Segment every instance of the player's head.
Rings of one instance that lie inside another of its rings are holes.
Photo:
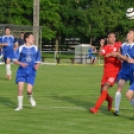
[[[23,40],[24,36],[24,32],[21,32],[20,34],[20,38],[22,38]]]
[[[126,39],[128,41],[134,41],[134,30],[132,29],[130,30],[129,31],[127,34]]]
[[[26,44],[32,44],[30,45],[34,44],[34,37],[32,32],[26,32],[24,35],[24,40]]]
[[[8,27],[5,27],[5,33],[6,35],[10,35],[11,32],[10,27],[6,26]]]
[[[109,32],[107,35],[107,43],[110,44],[114,44],[116,41],[116,34],[113,32]]]

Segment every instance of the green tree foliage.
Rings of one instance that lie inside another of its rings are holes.
[[[49,40],[53,39],[54,38],[55,38],[57,31],[61,18],[58,12],[59,10],[59,6],[57,2],[57,0],[53,0],[53,2],[52,2],[49,0],[40,0],[41,4],[40,2],[40,25],[43,26],[44,26],[43,31],[43,37],[44,37]]]
[[[134,6],[134,1],[118,0],[93,0],[91,3],[90,8],[88,9],[90,21],[91,28],[90,32],[90,36],[97,37],[106,35],[106,33],[110,31],[114,31],[118,33],[120,37],[121,36],[124,35],[126,32],[127,31],[134,26],[134,21],[132,20],[128,20],[125,15],[126,11],[127,8],[132,7],[133,4]]]
[[[28,1],[26,0],[19,1],[17,0],[1,0],[0,3],[0,8],[1,6],[0,11],[0,23],[9,24],[24,25],[32,25],[33,8],[33,0]]]
[[[125,13],[127,8],[132,7],[133,7],[134,3],[134,1],[132,0],[78,0],[40,0],[40,25],[43,26],[43,38],[50,40],[55,38],[72,37],[79,37],[85,39],[85,38],[90,39],[90,37],[98,37],[105,36],[108,31],[116,31],[119,35],[120,37],[125,35],[126,33],[129,29],[134,27],[134,20],[128,20],[126,17]],[[0,23],[6,24],[27,25],[32,25],[33,23],[33,0],[24,0],[20,1],[16,0],[1,0],[0,3]]]

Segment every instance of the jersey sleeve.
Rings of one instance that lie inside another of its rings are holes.
[[[1,43],[4,44],[5,43],[4,40],[4,36],[2,36],[1,39]]]
[[[39,50],[37,50],[35,63],[41,63],[41,55]]]
[[[13,39],[13,44],[17,44],[18,43],[18,39],[16,38]]]
[[[101,52],[104,57],[106,54],[106,47],[104,45]]]

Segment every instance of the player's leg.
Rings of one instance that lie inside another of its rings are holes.
[[[94,58],[92,57],[90,57],[90,64],[93,64]]]
[[[96,64],[97,59],[98,58],[94,56],[93,63],[94,64]]]
[[[126,83],[126,80],[122,79],[120,79],[118,83],[118,88],[115,94],[115,109],[112,109],[113,114],[117,116],[119,115],[119,109],[121,98],[121,93]]]
[[[93,113],[97,113],[102,104],[106,99],[108,96],[108,89],[112,86],[113,86],[116,80],[118,72],[114,72],[116,71],[112,72],[109,72],[103,76],[102,81],[105,80],[106,81],[107,79],[107,81],[104,85],[102,89],[102,92],[96,103],[94,108],[90,108],[90,111]],[[110,105],[108,103],[108,109],[111,109],[112,107],[112,99]],[[103,81],[102,83],[104,83]]]
[[[6,74],[7,79],[9,79],[10,81],[12,72],[11,69],[11,60],[12,59],[8,58],[6,60],[6,72],[7,76]]]
[[[32,89],[34,84],[35,78],[35,77],[31,75],[32,76],[27,76],[26,82],[27,84],[27,92],[28,98],[30,102],[33,107],[36,106],[36,102],[33,97],[32,94]]]
[[[36,106],[36,102],[33,97],[32,94],[32,90],[33,86],[31,84],[27,84],[27,95],[30,102],[33,107]]]
[[[103,87],[102,92],[96,103],[94,108],[90,108],[90,110],[89,108],[90,112],[94,114],[98,112],[99,109],[103,103],[106,99],[108,92],[108,90],[111,85],[109,83],[105,83],[105,85]]]
[[[108,110],[111,110],[112,106],[113,98],[108,94],[110,93],[107,93],[106,100],[108,103]],[[103,87],[106,82],[107,82],[108,78],[107,74],[104,74],[102,78],[101,87],[101,93],[103,88]]]
[[[126,97],[130,102],[130,103],[134,108],[134,96],[133,98],[134,92],[134,83],[132,83],[129,88],[129,89],[126,93]]]
[[[23,92],[24,86],[24,82],[18,82],[18,107],[14,110],[18,111],[23,109]]]

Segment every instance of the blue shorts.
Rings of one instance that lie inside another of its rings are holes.
[[[130,71],[129,74],[130,85],[129,90],[133,90],[134,92],[134,71]]]
[[[20,83],[18,82],[23,82],[29,84],[34,85],[35,80],[35,76],[29,75],[27,76],[17,76],[16,79],[16,84]]]
[[[121,69],[118,75],[117,80],[118,81],[121,79],[125,79],[123,80],[128,81],[129,80],[130,82],[131,79],[129,75],[130,73],[130,71],[128,71]]]
[[[13,53],[14,52],[10,51],[7,53],[8,52],[4,53],[4,61],[6,64],[6,60],[9,58],[11,61],[13,57]]]
[[[93,58],[94,59],[97,57],[95,56],[90,56],[87,58],[92,59]]]
[[[130,85],[129,90],[130,90],[134,91],[134,82]]]

